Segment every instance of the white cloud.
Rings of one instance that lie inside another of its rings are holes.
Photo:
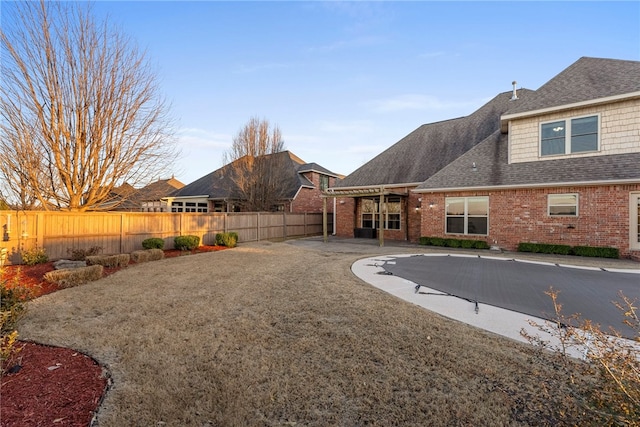
[[[412,110],[445,110],[473,106],[477,105],[477,101],[451,102],[445,102],[433,96],[418,94],[405,94],[389,98],[369,101],[364,103],[365,107],[376,113],[385,113]]]
[[[231,135],[220,134],[197,128],[184,128],[177,131],[176,136],[180,145],[190,148],[201,148],[224,149],[228,149],[231,145]]]

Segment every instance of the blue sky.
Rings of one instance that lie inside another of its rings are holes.
[[[223,153],[229,148],[234,135],[254,115],[279,125],[287,148],[307,162],[317,163],[337,173],[348,174],[423,124],[467,115],[501,92],[510,91],[513,79],[521,87],[536,89],[582,56],[640,60],[640,2],[369,2],[171,1],[100,1],[93,6],[97,16],[105,15],[147,51],[159,77],[163,93],[170,103],[182,156],[158,178],[165,178],[173,174],[186,184],[222,166]]]

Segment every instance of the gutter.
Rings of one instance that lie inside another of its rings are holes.
[[[640,184],[640,178],[634,178],[634,179],[598,181],[559,182],[528,184],[503,185],[485,186],[463,187],[437,188],[421,189],[413,189],[412,192],[417,193],[454,192],[466,191],[493,190],[521,189],[530,188],[560,187],[581,186],[597,186],[623,184]]]

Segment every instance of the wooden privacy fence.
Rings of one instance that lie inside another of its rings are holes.
[[[181,235],[195,235],[200,237],[202,245],[215,245],[215,234],[223,232],[237,232],[239,243],[263,240],[283,240],[289,238],[323,234],[323,217],[322,213],[181,213],[113,212],[88,212],[84,213],[70,212],[35,211],[0,211],[0,224],[2,236],[0,240],[0,250],[6,247],[7,253],[6,264],[20,263],[19,251],[39,247],[44,249],[51,260],[69,257],[68,249],[88,249],[96,246],[101,247],[104,254],[129,253],[142,248],[142,240],[151,237],[159,237],[165,239],[165,249],[173,249],[173,237]]]

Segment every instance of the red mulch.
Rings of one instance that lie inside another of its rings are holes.
[[[10,357],[5,366],[7,373],[2,376],[0,384],[0,427],[65,426],[88,426],[99,405],[106,388],[108,379],[103,376],[102,367],[89,357],[71,349],[41,345],[27,342],[18,342],[16,347],[21,350]],[[34,298],[43,295],[57,291],[58,287],[43,280],[43,276],[46,272],[54,270],[52,262],[30,266],[5,266],[2,277],[9,287],[18,285],[30,289]],[[194,254],[228,249],[221,246],[201,246],[189,253]],[[165,257],[174,257],[189,254],[178,250],[165,250]],[[119,268],[111,268],[104,271],[105,276],[119,270]]]

